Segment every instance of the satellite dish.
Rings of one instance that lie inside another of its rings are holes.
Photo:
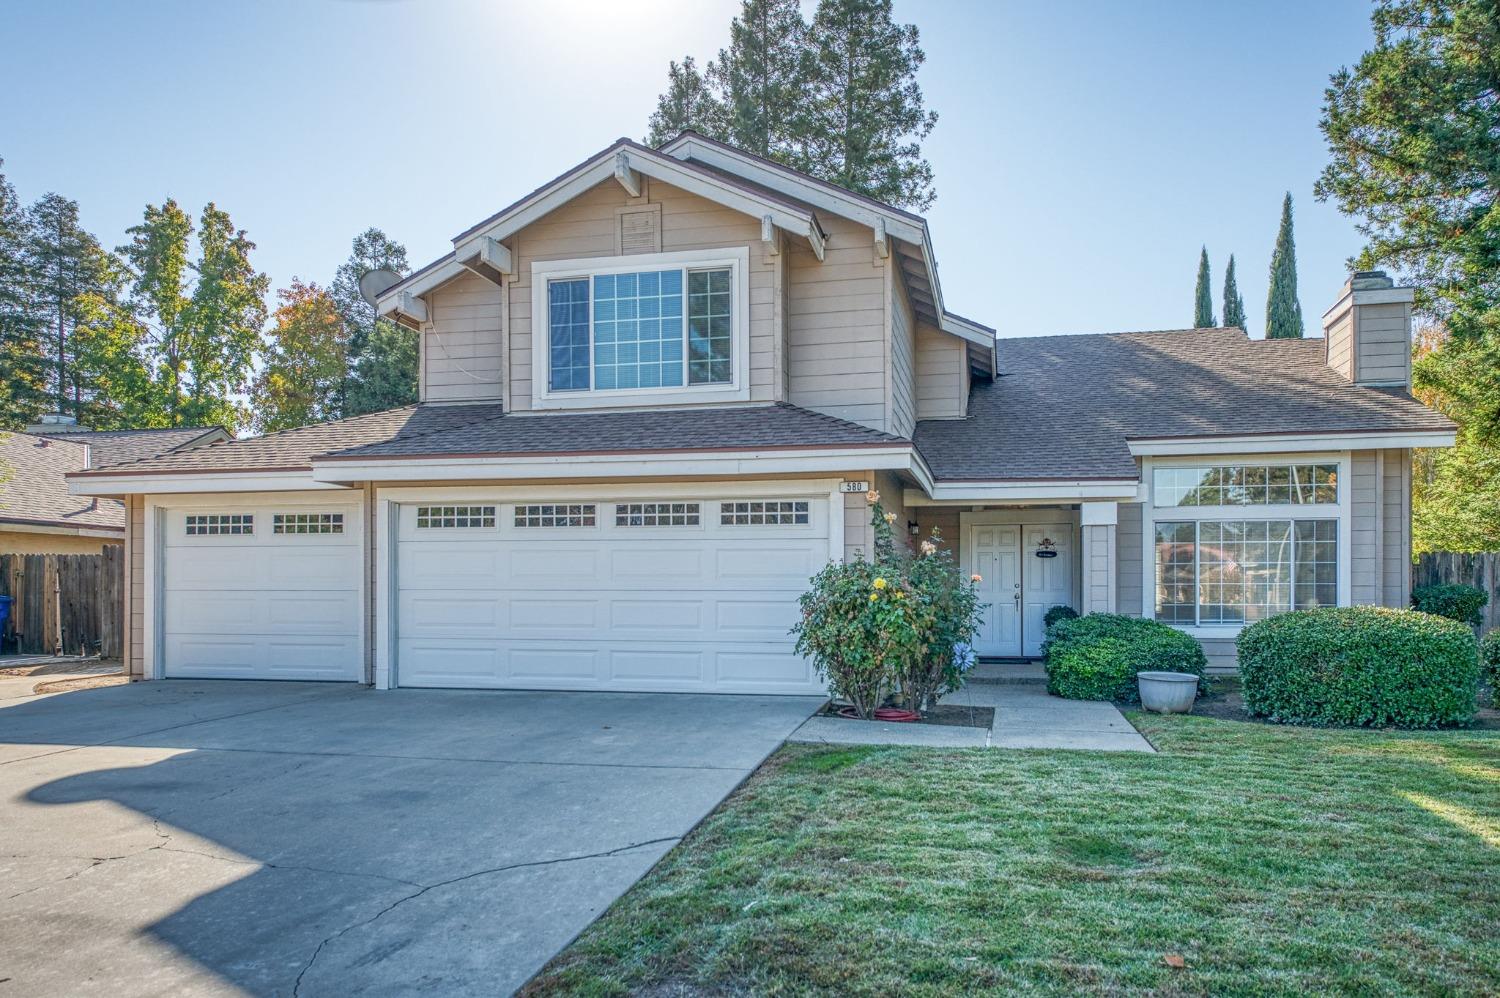
[[[358,284],[361,296],[372,308],[376,306],[376,298],[404,279],[399,274],[388,269],[378,269],[365,272],[359,279]]]

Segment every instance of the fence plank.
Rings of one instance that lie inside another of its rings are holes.
[[[113,660],[121,657],[124,638],[123,597],[123,547],[109,545],[98,555],[0,555],[0,594],[13,597],[12,611],[0,636],[0,651],[36,654],[100,655]]]
[[[1457,553],[1453,552],[1432,552],[1420,555],[1413,572],[1413,585],[1458,584],[1474,586],[1488,592],[1491,598],[1483,611],[1483,619],[1480,629],[1481,635],[1500,627],[1500,552]]]

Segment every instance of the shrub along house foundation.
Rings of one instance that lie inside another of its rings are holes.
[[[1234,329],[1009,339],[946,308],[926,220],[687,132],[656,150],[623,139],[454,238],[451,250],[380,296],[379,311],[421,332],[419,405],[70,476],[75,493],[121,497],[128,506],[130,669],[136,676],[322,679],[400,686],[786,693],[823,689],[787,633],[808,580],[826,561],[868,553],[873,545],[866,496],[874,488],[907,531],[939,527],[966,570],[982,574],[989,609],[978,650],[994,657],[1037,654],[1044,611],[1055,604],[1160,617],[1201,638],[1217,666],[1232,667],[1232,637],[1243,621],[1302,604],[1404,603],[1408,572],[1410,447],[1450,444],[1454,427],[1413,399],[1393,355],[1408,343],[1410,291],[1359,276],[1325,318],[1327,340],[1259,342]]]

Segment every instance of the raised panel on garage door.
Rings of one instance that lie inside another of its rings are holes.
[[[724,523],[718,499],[678,500],[675,525],[617,523],[615,501],[603,498],[571,505],[592,507],[588,525],[538,526],[512,503],[485,503],[460,526],[420,526],[418,510],[427,509],[426,524],[457,522],[433,515],[440,507],[419,503],[400,506],[397,564],[396,681],[399,685],[651,691],[819,693],[824,690],[807,661],[795,654],[789,630],[798,618],[797,598],[830,557],[827,498],[798,496],[770,501],[796,504],[786,523]]]
[[[357,505],[303,506],[209,506],[165,510],[162,519],[163,542],[161,640],[164,671],[168,678],[284,679],[357,681],[363,678],[360,525]]]

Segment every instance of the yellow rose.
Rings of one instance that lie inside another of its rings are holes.
[[[869,599],[872,603],[878,600],[878,595],[875,593],[871,593]]]
[[[891,512],[887,512],[884,517],[885,521],[889,524],[893,524],[896,519],[896,514]]]
[[[878,491],[872,491],[867,494],[867,503],[873,505],[879,502],[880,495]]]
[[[898,590],[894,593],[894,598],[899,599],[904,599],[906,594],[902,591]]]
[[[886,588],[888,584],[886,580],[882,577],[877,577],[873,583],[874,588],[878,590],[882,590]]]

